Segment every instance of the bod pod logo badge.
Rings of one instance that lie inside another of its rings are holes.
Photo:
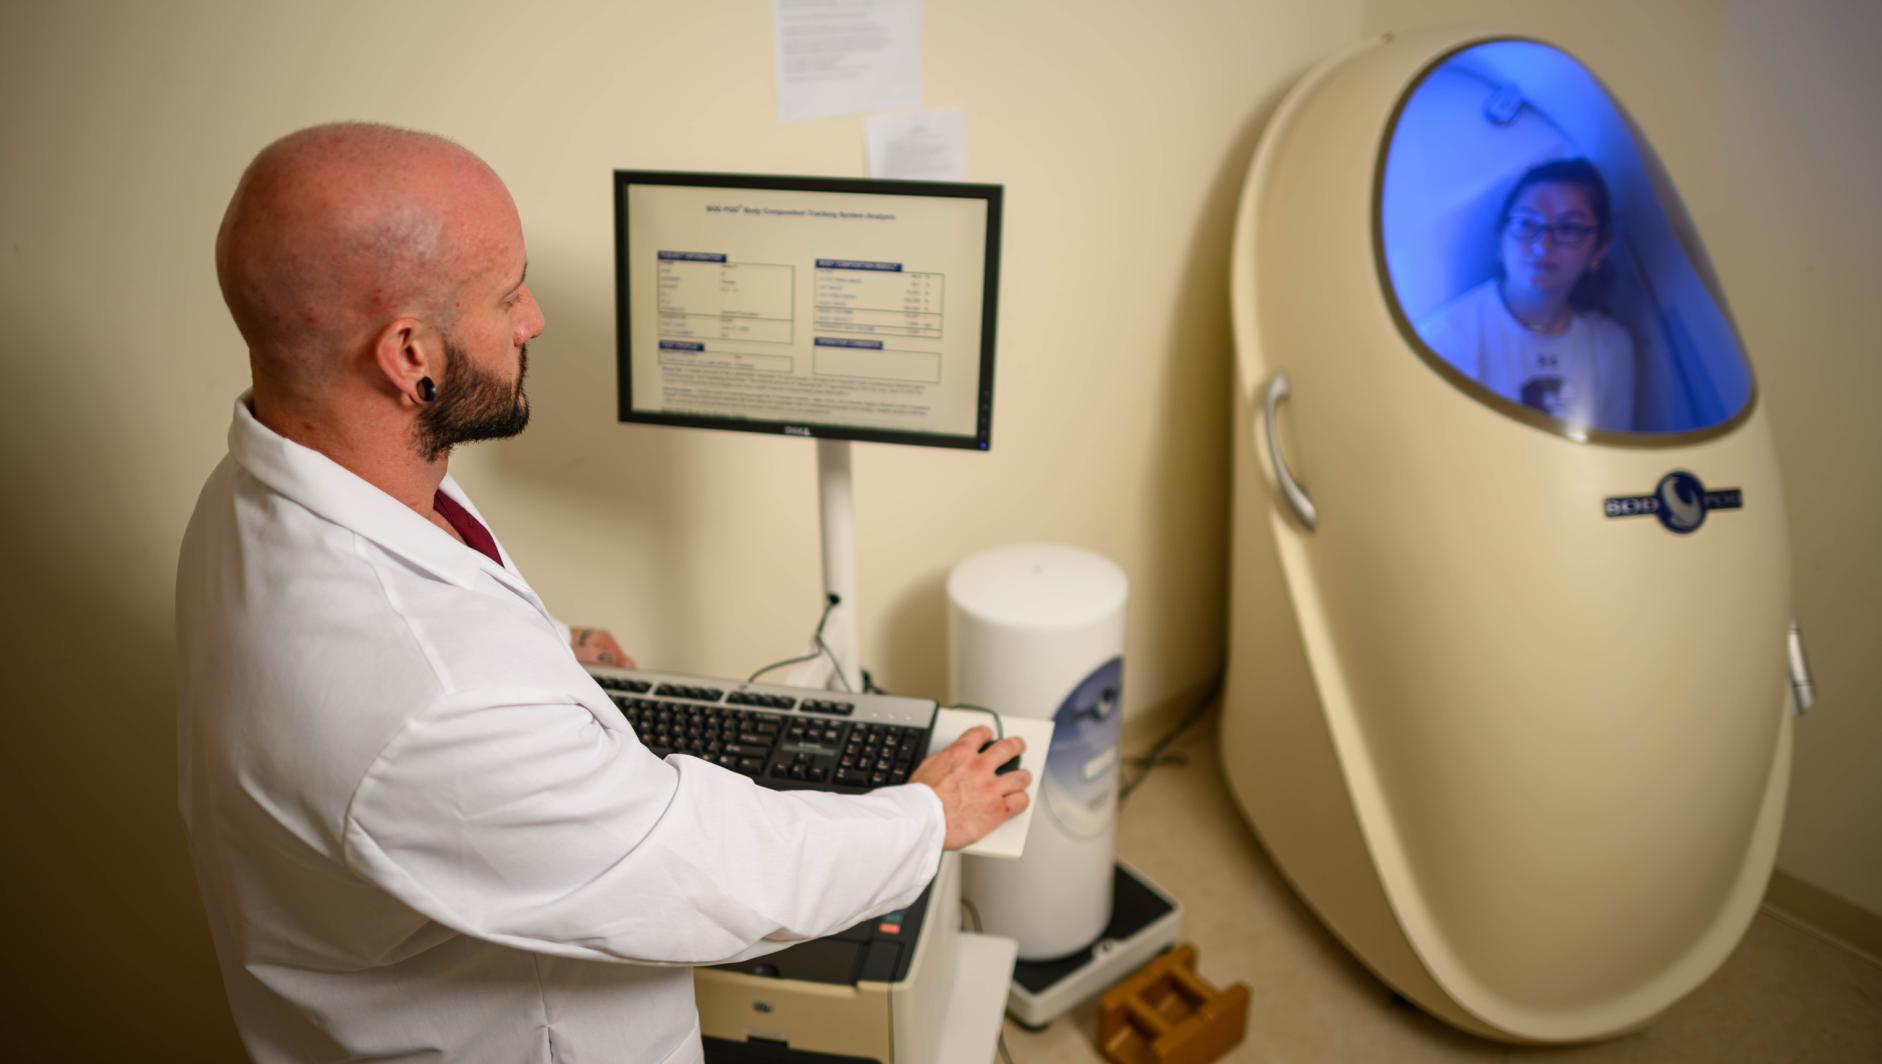
[[[1680,470],[1668,473],[1660,481],[1651,495],[1609,497],[1604,504],[1605,515],[1610,518],[1655,515],[1666,529],[1679,534],[1688,534],[1698,529],[1711,510],[1733,510],[1742,508],[1742,489],[1734,488],[1708,491],[1696,475]]]

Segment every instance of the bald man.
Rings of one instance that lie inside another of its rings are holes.
[[[1027,773],[994,774],[1021,746],[1011,738],[980,752],[983,728],[921,764],[910,784],[856,796],[762,790],[744,777],[692,757],[657,758],[640,744],[446,467],[453,446],[520,433],[530,417],[523,385],[529,344],[545,322],[528,284],[521,221],[500,179],[474,155],[437,136],[345,123],[302,130],[263,149],[239,181],[215,244],[223,297],[248,349],[253,387],[236,402],[227,456],[205,484],[182,546],[177,585],[180,806],[234,1016],[248,1051],[258,1060],[702,1061],[690,966],[754,957],[911,903],[935,873],[942,850],[966,846],[1024,807]],[[592,661],[620,649],[593,629],[580,651]]]

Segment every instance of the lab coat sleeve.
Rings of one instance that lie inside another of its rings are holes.
[[[761,954],[911,903],[937,871],[945,825],[939,801],[926,785],[892,786],[865,796],[770,791],[729,770],[683,755],[660,761],[624,729],[605,728],[588,709],[553,691],[451,693],[413,720],[383,749],[354,792],[343,827],[346,859],[357,872],[432,920],[471,936],[525,950],[579,958],[653,964],[712,964]]]

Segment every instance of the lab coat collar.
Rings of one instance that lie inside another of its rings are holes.
[[[251,390],[237,400],[229,436],[229,452],[238,465],[276,492],[337,525],[356,532],[423,569],[460,587],[472,588],[479,574],[487,571],[548,615],[539,598],[510,564],[510,558],[499,542],[497,550],[505,562],[501,565],[450,536],[409,507],[317,451],[280,436],[253,417]],[[483,517],[447,473],[439,487],[483,523]]]

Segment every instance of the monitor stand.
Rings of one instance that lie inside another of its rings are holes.
[[[862,691],[863,685],[859,666],[854,516],[850,441],[820,439],[816,440],[825,603],[834,602],[822,626],[822,641],[829,653],[820,653],[814,642],[805,652],[817,655],[786,673],[786,682],[799,687],[819,687],[842,691]]]

